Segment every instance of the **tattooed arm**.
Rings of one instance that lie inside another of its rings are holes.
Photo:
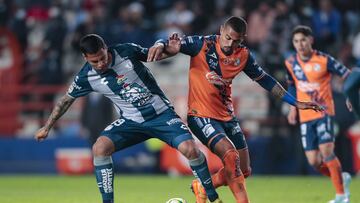
[[[36,140],[41,141],[47,138],[49,132],[53,126],[56,121],[65,113],[75,100],[76,99],[69,96],[66,94],[58,101],[52,112],[44,126],[36,132],[35,137]]]
[[[323,107],[313,102],[309,102],[299,101],[281,86],[281,84],[272,77],[266,73],[263,74],[263,75],[256,80],[255,81],[259,84],[265,89],[272,93],[275,96],[282,99],[282,100],[295,107],[299,109],[311,109],[315,111],[324,111]]]

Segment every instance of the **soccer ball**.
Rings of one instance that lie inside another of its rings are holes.
[[[169,199],[166,203],[187,203],[186,200],[185,200],[181,198],[173,198]]]

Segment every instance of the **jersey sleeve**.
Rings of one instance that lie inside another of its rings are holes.
[[[147,61],[148,49],[149,48],[144,48],[139,45],[132,43],[127,43],[126,46],[128,47],[126,47],[130,52],[132,57],[138,60],[145,62]]]
[[[199,53],[202,48],[204,41],[204,37],[202,36],[190,36],[183,38],[181,41],[181,45],[180,52],[187,55],[191,56],[195,56]]]
[[[86,78],[79,76],[79,73],[75,78],[74,80],[68,89],[67,94],[71,97],[76,98],[80,97],[85,96],[91,92],[93,91],[90,84],[89,83]]]
[[[256,61],[250,52],[249,53],[248,58],[244,70],[243,70],[245,74],[253,80],[257,81],[258,80],[262,78],[266,74],[264,70],[262,69],[260,65],[258,65]]]
[[[327,55],[327,70],[332,73],[336,74],[344,78],[350,73],[350,70],[347,68],[341,63],[335,59],[331,56]]]

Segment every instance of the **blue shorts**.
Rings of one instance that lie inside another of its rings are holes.
[[[333,126],[333,119],[329,116],[325,116],[325,117],[307,122],[301,123],[300,127],[301,131],[301,134],[302,144],[305,151],[312,150],[319,150],[318,146],[321,144],[335,141]]]
[[[243,133],[240,127],[239,121],[235,117],[229,121],[221,121],[209,118],[198,117],[192,116],[188,116],[188,123],[189,127],[194,134],[203,144],[207,146],[213,151],[214,147],[218,140],[226,136],[231,140],[234,145],[236,149],[242,149],[247,148],[247,144]],[[208,142],[211,141],[211,143]]]
[[[102,131],[101,135],[106,136],[111,139],[115,146],[115,151],[117,151],[142,142],[148,139],[153,138],[157,138],[165,142],[172,147],[177,148],[179,144],[186,140],[194,139],[193,138],[188,128],[183,122],[179,116],[171,109],[170,109],[151,119],[142,123],[138,123],[127,119],[121,118],[115,121],[109,125]]]

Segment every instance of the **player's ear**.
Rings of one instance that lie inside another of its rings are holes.
[[[224,25],[221,25],[220,28],[220,36],[222,34],[224,29]]]
[[[82,53],[83,58],[86,60],[87,60],[87,58],[86,54]]]
[[[313,44],[314,42],[314,37],[313,36],[309,36],[310,43]]]

